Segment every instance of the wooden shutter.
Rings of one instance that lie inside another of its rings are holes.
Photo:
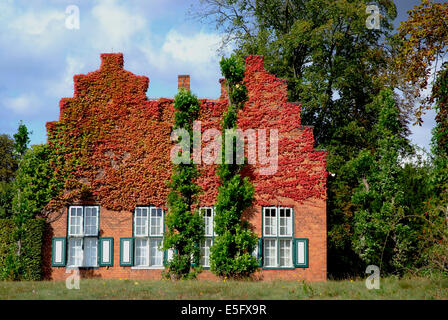
[[[66,265],[66,238],[64,237],[56,237],[52,239],[52,266],[57,267],[61,267]]]
[[[294,240],[294,245],[293,247],[294,253],[293,257],[294,261],[294,266],[297,267],[304,268],[308,268],[308,239],[306,238],[297,238],[295,239]]]
[[[103,238],[99,238],[99,263],[98,261],[99,266],[113,266],[113,240],[115,240],[111,237],[101,237]]]
[[[133,266],[133,238],[121,238],[120,241],[120,266]]]

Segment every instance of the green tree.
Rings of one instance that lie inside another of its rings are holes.
[[[421,4],[409,11],[409,17],[406,21],[402,22],[399,28],[399,37],[401,38],[399,54],[396,58],[396,67],[404,71],[405,79],[410,83],[415,85],[414,96],[420,96],[423,92],[432,82],[430,78],[433,71],[438,69],[447,51],[448,45],[448,25],[446,22],[448,19],[448,3],[439,3],[429,0],[422,0]],[[425,98],[416,111],[417,123],[421,124],[424,111],[432,106],[438,94],[433,94]],[[434,80],[442,70],[442,68],[434,74]]]
[[[372,129],[379,137],[375,151],[364,149],[353,162],[356,171],[359,175],[359,185],[353,196],[353,202],[360,207],[355,213],[353,244],[354,248],[365,263],[378,265],[383,273],[401,271],[412,266],[412,253],[416,253],[416,247],[417,230],[412,228],[410,223],[405,217],[409,211],[405,204],[405,195],[407,191],[400,182],[402,170],[401,159],[410,151],[408,141],[400,136],[402,125],[399,120],[399,110],[395,103],[392,90],[383,90],[372,103],[380,106],[379,122]]]
[[[27,267],[26,262],[22,254],[23,250],[23,240],[25,237],[27,222],[38,217],[45,217],[45,207],[51,199],[59,193],[61,186],[54,177],[54,171],[50,166],[49,160],[50,152],[47,145],[34,145],[25,152],[20,162],[13,185],[12,214],[11,218],[14,222],[14,232],[13,237],[15,245],[11,247],[11,251],[7,260],[8,261],[6,274],[9,274],[13,280],[19,277]]]
[[[422,0],[421,4],[409,12],[409,18],[400,25],[400,36],[403,40],[400,47],[400,53],[396,59],[397,67],[404,70],[405,78],[409,83],[416,85],[415,96],[421,95],[425,89],[431,88],[431,94],[423,99],[416,112],[417,122],[421,124],[421,118],[425,109],[434,108],[437,113],[436,120],[436,125],[433,130],[432,147],[432,163],[430,175],[428,182],[431,195],[427,200],[425,208],[425,224],[422,239],[423,246],[421,256],[426,263],[423,269],[428,272],[441,271],[448,274],[448,227],[448,215],[447,211],[448,195],[448,66],[445,62],[440,68],[440,64],[446,54],[448,46],[448,3],[439,3],[428,0]],[[433,72],[434,78],[430,79]]]
[[[0,218],[6,218],[11,216],[12,212],[12,207],[11,205],[13,196],[13,181],[18,165],[18,161],[17,156],[14,152],[14,140],[7,135],[3,133],[0,137]]]
[[[13,180],[15,176],[15,171],[17,170],[18,164],[17,156],[14,153],[14,140],[10,138],[11,137],[5,134],[1,134],[0,137],[0,181],[9,182]]]
[[[29,137],[31,133],[32,132],[29,132],[26,126],[20,120],[20,122],[17,133],[13,135],[14,139],[14,148],[20,158],[22,158],[28,148],[28,144],[30,143],[30,139]]]
[[[185,279],[194,278],[200,270],[198,264],[200,253],[199,243],[203,239],[204,233],[204,225],[198,209],[193,209],[193,205],[197,205],[197,196],[201,189],[195,182],[199,175],[196,165],[193,162],[190,155],[193,147],[193,122],[198,118],[200,110],[200,104],[198,100],[189,90],[181,89],[175,97],[174,106],[176,110],[175,115],[173,129],[177,129],[186,130],[188,137],[179,136],[178,141],[187,152],[183,155],[186,161],[173,165],[173,171],[169,185],[171,191],[168,196],[168,213],[166,217],[167,232],[164,241],[164,250],[170,249],[174,250],[173,258],[167,264],[168,271],[165,273],[166,277],[171,277],[175,279]]]
[[[257,237],[250,229],[248,220],[242,219],[244,210],[250,207],[254,199],[254,188],[248,178],[242,176],[241,172],[245,165],[236,163],[237,152],[236,143],[236,138],[232,138],[232,150],[226,150],[229,146],[223,143],[222,160],[217,173],[220,179],[220,183],[215,210],[215,231],[217,235],[211,248],[210,259],[211,271],[221,277],[242,278],[250,276],[257,268],[258,262],[252,255],[256,245]],[[242,109],[247,98],[247,90],[243,82],[245,67],[243,61],[233,55],[228,58],[222,58],[220,62],[221,71],[225,78],[229,100],[228,110],[223,115],[222,125],[223,141],[227,141],[226,136],[236,129],[238,111]],[[233,156],[231,163],[227,163],[225,154],[231,151]]]

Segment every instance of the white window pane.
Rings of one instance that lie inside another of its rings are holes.
[[[148,239],[136,239],[135,244],[135,262],[136,266],[148,266]]]
[[[159,251],[159,247],[161,244],[162,239],[152,239],[151,242],[150,254],[151,256],[151,265],[156,266],[162,266],[163,257],[163,253],[160,249]]]
[[[69,261],[68,265],[71,266],[82,266],[83,262],[82,241],[82,239],[76,238],[70,238],[69,241]]]
[[[136,208],[135,213],[135,219],[134,224],[135,222],[135,235],[138,236],[147,236],[148,234],[148,208]]]
[[[279,266],[284,267],[288,267],[292,266],[292,252],[291,248],[292,244],[292,240],[279,240],[279,256],[280,260],[279,262]]]
[[[85,207],[85,234],[88,235],[97,235],[98,233],[98,212],[97,207]]]
[[[264,235],[269,236],[276,236],[277,234],[277,223],[276,208],[264,208]]]
[[[200,250],[201,248],[200,259],[200,264],[204,267],[209,267],[210,265],[210,248],[212,245],[212,239],[205,239],[201,241]]]
[[[71,207],[69,211],[69,234],[72,235],[82,235],[82,218],[83,216],[82,207]]]
[[[97,239],[95,238],[84,238],[84,266],[97,266]]]
[[[264,242],[264,265],[267,266],[272,267],[276,267],[277,265],[276,243],[276,240],[271,240],[265,239]]]
[[[289,208],[280,208],[279,217],[279,235],[282,236],[292,236],[292,210]]]
[[[151,208],[150,221],[150,235],[153,236],[161,236],[163,233],[163,225],[162,227],[163,221],[163,213],[162,209],[156,208]]]
[[[205,236],[212,236],[214,231],[213,228],[213,213],[212,208],[201,208],[201,214],[203,218],[204,222],[205,230]]]

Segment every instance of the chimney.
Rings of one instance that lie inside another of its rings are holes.
[[[190,76],[188,75],[178,75],[178,89],[179,89],[183,88],[187,90],[190,90]]]

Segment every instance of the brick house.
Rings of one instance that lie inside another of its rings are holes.
[[[49,226],[44,243],[44,278],[63,281],[67,276],[66,271],[73,267],[78,267],[83,277],[142,279],[160,279],[164,264],[171,254],[158,249],[163,240],[167,190],[165,183],[171,176],[170,151],[173,145],[170,138],[173,115],[173,99],[162,98],[150,101],[145,95],[150,81],[147,77],[137,76],[123,69],[123,54],[101,54],[101,66],[99,70],[74,77],[74,97],[61,99],[59,120],[47,123],[48,143],[56,155],[52,164],[59,179],[64,180],[64,192],[58,199],[54,199],[48,217]],[[238,126],[243,129],[278,129],[278,169],[273,175],[260,174],[264,164],[250,165],[247,172],[255,187],[255,200],[253,206],[244,215],[260,238],[254,254],[260,259],[260,267],[254,277],[266,280],[275,279],[321,281],[326,280],[326,152],[314,150],[313,127],[300,125],[300,105],[288,102],[286,82],[265,71],[261,56],[247,56],[246,61],[246,83],[249,99],[244,109],[239,115]],[[199,279],[217,279],[207,268],[209,264],[209,251],[215,235],[213,231],[214,203],[216,199],[218,182],[215,172],[216,165],[200,164],[199,168],[202,174],[198,182],[202,188],[199,204],[206,226],[205,240],[201,244],[201,263],[205,270],[199,275]],[[219,120],[227,106],[225,80],[221,79],[221,96],[216,99],[200,99],[202,132],[209,128],[220,129]],[[183,75],[178,77],[178,87],[190,88],[190,76]]]

